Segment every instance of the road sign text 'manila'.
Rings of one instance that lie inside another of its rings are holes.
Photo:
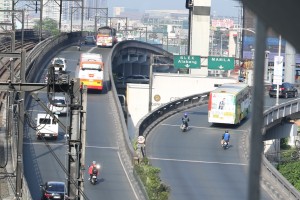
[[[230,58],[222,57],[212,57],[211,59],[212,61],[221,62],[231,62],[231,59]]]

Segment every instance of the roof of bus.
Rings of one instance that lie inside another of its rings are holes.
[[[249,87],[248,86],[247,84],[239,83],[233,84],[235,83],[225,83],[227,84],[223,84],[219,87],[213,91],[211,92],[216,93],[226,93],[235,94],[239,93],[242,89]]]
[[[93,53],[82,53],[81,56],[81,61],[89,61],[87,60],[101,61],[102,63],[102,56],[101,54]]]

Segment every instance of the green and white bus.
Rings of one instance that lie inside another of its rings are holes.
[[[240,83],[235,83],[237,84],[231,83],[233,84],[224,84],[219,87],[210,93],[208,105],[208,122],[212,123],[233,124],[238,124],[247,116],[250,111],[251,99],[251,91],[250,87],[246,84]]]

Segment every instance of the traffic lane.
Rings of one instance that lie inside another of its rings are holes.
[[[86,168],[84,190],[90,200],[99,199],[108,199],[112,200],[123,199],[133,200],[136,199],[130,184],[125,174],[126,173],[123,168],[120,164],[120,158],[119,151],[117,147],[86,146]],[[99,182],[95,185],[90,184],[88,180],[89,176],[87,170],[89,164],[90,166],[92,160],[95,160],[101,164],[100,174],[98,178]]]
[[[242,199],[246,199],[247,191],[247,184],[245,168],[243,165],[228,163],[212,163],[190,160],[182,160],[184,161],[176,160],[169,161],[161,160],[151,160],[151,163],[155,166],[161,168],[161,179],[167,184],[171,186],[171,192],[170,199],[175,200],[190,199],[188,200],[211,199],[234,199],[238,200]],[[236,174],[233,177],[232,174]]]
[[[86,145],[91,146],[106,146],[110,147],[113,146],[117,146],[117,138],[115,133],[115,129],[116,125],[113,116],[112,110],[109,104],[110,104],[109,100],[108,95],[100,94],[88,94],[87,117],[87,130]]]
[[[276,100],[277,102],[276,98],[272,98],[268,96],[270,95],[266,94],[264,100],[265,98],[264,105],[265,103],[264,108],[267,109],[268,109],[275,106],[276,104]],[[279,98],[278,100],[278,104],[284,103],[295,99],[296,98],[286,98],[288,99],[283,98]]]
[[[29,189],[33,199],[40,199],[41,193],[39,185],[44,183],[47,181],[59,181],[66,182],[66,176],[63,170],[56,160],[45,145],[44,143],[39,142],[37,143],[24,143],[24,151],[23,153],[24,157],[23,161],[24,165],[24,175],[26,179]],[[60,162],[65,164],[66,148],[64,144],[60,143],[48,143],[54,153],[58,156]]]
[[[119,151],[116,132],[116,126],[120,126],[114,120],[113,110],[110,105],[110,100],[107,94],[88,94],[87,119],[86,151],[86,157],[85,162],[87,167],[94,160],[102,165],[100,177],[100,182],[97,186],[101,187],[97,189],[89,184],[85,184],[85,191],[91,199],[96,199],[99,195],[103,196],[103,199],[136,199],[133,190],[127,177],[127,173],[123,167],[122,162],[119,156]]]
[[[175,199],[199,199],[199,193],[193,193],[188,196],[177,197],[181,194],[184,194],[186,189],[179,187],[177,189],[176,185],[183,180],[175,178],[182,174],[191,177],[195,174],[202,173],[210,177],[210,182],[203,183],[200,179],[195,181],[190,178],[187,181],[193,180],[191,183],[184,183],[190,185],[190,187],[194,187],[194,189],[189,189],[197,191],[198,186],[204,188],[207,186],[224,185],[229,184],[222,174],[218,176],[218,172],[224,171],[224,166],[236,165],[242,169],[239,171],[233,171],[227,170],[228,175],[244,181],[243,191],[239,191],[238,195],[235,188],[239,188],[242,183],[238,181],[234,181],[230,182],[231,186],[229,189],[223,190],[222,187],[217,188],[219,193],[223,194],[222,199],[240,199],[242,195],[246,199],[247,189],[247,162],[244,157],[244,153],[241,145],[242,136],[245,132],[246,124],[250,124],[246,119],[243,126],[229,126],[232,128],[229,133],[234,132],[233,136],[231,138],[232,147],[224,151],[220,146],[220,142],[223,131],[222,129],[211,128],[211,124],[207,123],[207,113],[205,116],[203,109],[207,109],[207,106],[201,106],[187,110],[188,113],[200,112],[201,114],[194,115],[192,119],[194,128],[190,129],[192,137],[188,137],[190,132],[182,133],[179,129],[178,119],[181,119],[182,113],[174,115],[171,117],[163,121],[162,124],[169,122],[175,122],[174,126],[178,126],[178,132],[177,133],[169,127],[165,129],[158,125],[147,138],[146,150],[147,154],[154,166],[161,166],[161,177],[165,177],[167,178],[162,180],[171,186],[171,196]],[[188,163],[199,163],[214,164],[214,167],[203,168],[200,171],[198,168],[190,169],[186,166],[182,167],[179,166],[179,170],[176,170],[177,163],[173,164],[166,168],[162,163],[169,161],[169,159],[173,157],[181,159],[175,159],[185,161]],[[196,134],[195,127],[198,122],[201,128],[199,132],[205,130],[208,134]],[[269,199],[269,197],[263,190],[262,195],[262,199]],[[207,196],[212,196],[215,194],[210,194],[206,191]],[[165,174],[166,172],[172,174],[167,176]],[[230,194],[237,194],[233,198]],[[203,127],[206,123],[209,127]],[[184,136],[179,138],[178,135]],[[225,129],[229,129],[227,125]],[[199,135],[203,135],[200,139]]]
[[[155,127],[153,131],[156,133],[147,137],[147,152],[148,150],[152,153],[147,155],[151,157],[156,157],[160,156],[160,158],[188,160],[197,160],[200,158],[209,162],[221,161],[222,162],[234,162],[240,159],[240,155],[238,149],[240,148],[239,143],[241,140],[243,135],[243,131],[235,130],[229,131],[231,135],[230,148],[226,150],[229,153],[224,154],[224,150],[222,149],[220,144],[222,133],[219,129],[213,128],[207,128],[192,126],[191,129],[186,132],[181,132],[179,126],[173,126],[169,124],[162,123],[161,125]],[[213,156],[211,156],[211,152],[202,151],[205,149],[206,150],[210,149],[213,150]],[[159,136],[155,137],[157,133],[164,133]],[[165,151],[166,148],[169,151]]]

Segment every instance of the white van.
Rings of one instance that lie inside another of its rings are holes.
[[[52,118],[49,114],[44,113],[42,113],[37,114],[37,124],[36,133],[37,139],[41,139],[41,137],[48,138],[57,139],[58,135],[58,122]],[[58,118],[58,117],[56,114],[55,116]]]

